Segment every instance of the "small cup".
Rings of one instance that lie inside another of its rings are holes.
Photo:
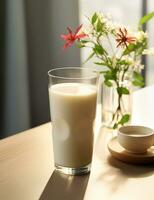
[[[150,148],[154,143],[154,130],[150,128],[142,126],[124,126],[120,128],[119,127],[118,134],[118,141],[122,147],[123,147],[128,151],[132,153],[146,153],[148,148]]]

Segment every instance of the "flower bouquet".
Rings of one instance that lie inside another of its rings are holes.
[[[110,112],[110,116],[108,119],[108,125],[114,129],[129,122],[131,114],[131,109],[126,108],[128,105],[128,101],[125,106],[125,99],[130,96],[131,92],[131,85],[142,87],[144,86],[144,80],[141,73],[145,66],[141,62],[141,56],[150,52],[147,48],[147,44],[148,34],[142,30],[143,23],[144,24],[154,16],[154,12],[153,12],[146,15],[139,20],[138,26],[136,30],[132,30],[127,27],[118,24],[113,21],[110,17],[106,16],[102,13],[94,13],[88,20],[88,25],[86,26],[80,25],[76,30],[74,34],[71,28],[67,28],[69,34],[62,34],[61,38],[65,40],[64,49],[68,48],[76,41],[78,48],[90,48],[91,52],[89,56],[86,61],[93,58],[95,64],[100,66],[100,72],[103,76],[103,85],[104,91],[103,100],[105,103],[105,94],[107,98],[109,93],[113,96],[111,104],[114,105],[112,109],[108,108],[108,112]],[[108,89],[111,92],[105,93]]]

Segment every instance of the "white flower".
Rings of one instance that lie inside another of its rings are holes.
[[[135,34],[135,36],[138,42],[142,42],[143,40],[148,38],[148,36],[147,32],[139,31]]]
[[[104,14],[103,16],[103,13],[99,12],[98,12],[97,15],[99,19],[102,23],[106,23],[107,19]]]
[[[134,66],[133,67],[134,71],[139,72],[140,72],[144,69],[144,65],[142,63],[141,65],[141,60],[138,60],[134,61],[134,65],[133,63]]]
[[[126,62],[130,65],[134,65],[134,59],[132,57],[128,56],[124,56],[123,58],[125,62]]]
[[[150,55],[154,56],[154,48],[149,48],[151,49],[145,49],[142,54],[144,55],[147,54],[145,55]]]

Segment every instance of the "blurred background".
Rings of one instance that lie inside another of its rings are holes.
[[[101,11],[111,14],[115,21],[132,26],[136,26],[141,16],[154,10],[154,0],[137,0],[133,1],[117,0],[97,0],[93,1],[85,0],[84,1],[80,0],[76,1],[68,0],[63,1],[59,0],[48,0],[44,1],[38,0],[0,0],[0,53],[1,57],[0,62],[0,89],[1,93],[0,102],[0,139],[30,128],[37,126],[46,122],[50,121],[50,116],[48,98],[48,82],[47,71],[52,68],[66,66],[80,66],[88,56],[88,51],[84,49],[81,52],[78,48],[73,47],[64,51],[62,50],[63,42],[60,38],[60,35],[66,31],[66,27],[69,26],[74,29],[80,24],[84,22],[85,16],[89,16],[96,11]],[[154,58],[145,58],[142,59],[146,66],[144,73],[146,80],[146,85],[150,85],[154,84]],[[154,29],[154,19],[143,28],[148,29],[150,34],[149,41],[149,46],[154,46],[154,39],[153,35]],[[93,66],[93,62],[88,62],[86,66]]]

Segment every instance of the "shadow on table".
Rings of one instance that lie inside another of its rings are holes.
[[[73,200],[83,200],[86,189],[88,183],[89,177],[89,173],[88,175],[76,176],[65,175],[60,173],[55,170],[51,176],[40,198],[40,200]]]
[[[127,164],[116,159],[111,156],[109,156],[108,159],[108,161],[110,165],[111,166],[115,168],[120,170],[121,173],[127,177],[127,176],[133,178],[139,178],[146,177],[150,176],[154,174],[154,164],[140,165]]]

